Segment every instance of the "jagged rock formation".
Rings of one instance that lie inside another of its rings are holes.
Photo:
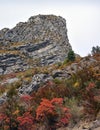
[[[22,71],[34,66],[41,65],[41,66],[48,65],[63,61],[67,56],[68,53],[70,49],[72,49],[68,39],[65,19],[59,16],[58,17],[53,15],[38,15],[36,16],[30,17],[28,21],[26,22],[21,22],[16,25],[13,29],[9,29],[5,28],[0,31],[0,74],[4,74],[13,72],[14,71]]]

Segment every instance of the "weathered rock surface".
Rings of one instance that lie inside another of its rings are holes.
[[[25,93],[29,94],[33,91],[37,91],[41,84],[43,84],[47,82],[48,81],[53,80],[53,79],[50,75],[46,74],[38,74],[34,75],[31,83],[30,84],[26,86],[26,85],[19,88],[19,93],[24,93],[25,95]]]
[[[3,53],[5,54],[0,54],[0,74],[3,75],[1,74],[6,74],[18,71],[22,71],[26,69],[27,65],[26,67],[27,64],[26,64],[24,59],[17,54],[18,55],[14,54],[8,54],[10,53],[7,54]],[[24,66],[25,64],[25,68]]]
[[[28,21],[26,22],[22,22],[18,23],[15,27],[11,29],[5,28],[0,31],[0,74],[10,73],[11,72],[15,70],[16,71],[27,69],[28,68],[24,66],[26,66],[30,67],[39,65],[41,66],[53,64],[58,62],[62,62],[67,56],[68,53],[71,48],[71,46],[68,39],[66,25],[66,20],[63,18],[59,16],[58,17],[53,15],[39,15],[31,17],[30,17]]]

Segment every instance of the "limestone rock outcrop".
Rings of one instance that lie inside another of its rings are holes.
[[[15,71],[19,71],[24,70],[31,67],[39,65],[41,66],[53,64],[58,62],[62,62],[67,56],[68,53],[70,49],[72,49],[68,39],[66,25],[66,20],[63,18],[59,16],[49,15],[36,15],[38,16],[33,16],[29,18],[27,22],[22,22],[18,23],[15,27],[11,29],[5,28],[1,30],[0,31],[0,74],[11,73],[9,72]]]

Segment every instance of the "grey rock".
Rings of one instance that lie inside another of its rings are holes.
[[[19,88],[19,93],[24,93],[25,95],[25,93],[29,94],[34,91],[37,91],[41,84],[43,84],[47,82],[48,81],[52,80],[53,79],[50,75],[46,74],[36,74],[33,76],[32,83],[31,81],[30,85],[26,85],[25,87],[25,85]]]
[[[95,122],[94,120],[90,126],[91,129],[94,129],[100,127],[100,120],[95,120]]]
[[[25,63],[25,59],[24,61],[18,54],[7,54],[3,53],[5,54],[0,55],[0,75],[5,74],[11,73],[12,72],[21,71],[25,69],[27,69],[27,63]]]
[[[53,78],[57,78],[62,76],[63,73],[62,70],[55,70],[52,72]]]
[[[43,66],[48,65],[64,61],[64,60],[67,56],[68,53],[70,49],[72,49],[68,39],[66,25],[66,20],[63,18],[59,16],[49,15],[36,15],[38,16],[33,16],[29,18],[27,22],[21,22],[17,24],[14,28],[10,29],[5,28],[0,31],[0,49],[8,51],[10,53],[0,53],[0,66],[4,66],[5,64],[5,68],[3,69],[7,74],[6,68],[11,66],[11,68],[15,65],[19,65],[19,67],[21,70],[23,66],[21,65],[24,64],[29,65],[29,67],[31,67],[30,64],[27,62],[26,61],[33,60],[33,62],[32,66],[38,66],[36,65]],[[11,51],[16,51],[19,53],[17,54],[10,54]],[[21,56],[25,57],[24,58],[24,62],[23,60]],[[19,60],[20,58],[20,63],[18,62]],[[24,68],[25,69],[28,67]]]
[[[67,79],[71,77],[71,74],[68,72],[64,70],[58,70],[60,69],[52,71],[52,77],[55,79],[59,79],[59,80],[63,79]]]
[[[0,96],[0,105],[1,105],[6,101],[7,97],[6,93],[4,93],[4,94]]]
[[[92,65],[97,62],[96,60],[91,57],[86,57],[82,59],[79,64],[83,67],[86,67]]]
[[[3,69],[1,67],[0,69],[0,75],[4,74],[3,73]]]
[[[0,99],[0,104],[4,103],[5,101],[1,96]]]
[[[18,81],[18,78],[13,78],[6,80],[7,81],[5,82],[10,84],[15,82]]]
[[[0,30],[0,41],[4,40],[3,39],[4,34],[10,29],[7,28],[2,28],[4,29]]]

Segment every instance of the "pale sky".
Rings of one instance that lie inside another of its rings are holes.
[[[90,53],[91,51],[92,46],[100,45],[100,0],[0,0],[0,29],[7,27],[8,28],[12,28],[18,23],[27,21],[29,17],[40,14],[53,14],[55,15],[64,17],[66,20],[68,32],[69,41],[73,48],[74,52],[79,54],[82,56],[84,56]]]

